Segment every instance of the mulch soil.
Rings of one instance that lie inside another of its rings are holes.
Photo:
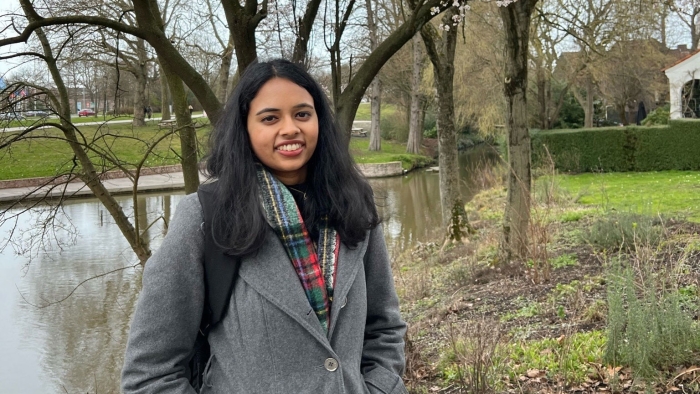
[[[404,314],[409,324],[407,339],[407,385],[412,393],[467,393],[459,385],[446,383],[440,375],[437,365],[440,355],[455,329],[478,326],[501,334],[500,341],[511,340],[516,336],[523,340],[534,340],[546,338],[565,338],[577,333],[605,329],[606,308],[600,313],[590,313],[591,306],[606,302],[606,290],[601,252],[587,245],[568,245],[556,251],[556,255],[565,254],[574,255],[579,264],[550,271],[549,280],[536,282],[531,271],[521,268],[524,264],[516,264],[499,269],[487,268],[474,269],[470,276],[471,280],[459,286],[434,287],[433,304],[417,301],[405,303]],[[612,368],[592,363],[592,372],[583,384],[567,386],[561,382],[547,380],[546,371],[531,370],[506,384],[505,392],[522,393],[645,393],[634,386],[630,370],[623,368]],[[680,258],[686,258],[690,263],[689,272],[682,280],[684,285],[693,284],[700,285],[700,252],[682,255],[681,248],[671,249],[655,256],[658,265],[670,264]],[[658,393],[685,393],[679,383],[693,381],[700,382],[700,368],[685,365],[672,373],[675,378],[649,392]],[[668,235],[700,234],[700,224],[670,221],[666,227]],[[458,245],[445,253],[437,264],[443,264],[474,253],[473,245]],[[508,319],[502,318],[526,306],[535,304],[540,307],[537,314]],[[559,285],[573,284],[567,294],[557,296],[555,308],[552,298]],[[426,258],[419,255],[417,259]]]

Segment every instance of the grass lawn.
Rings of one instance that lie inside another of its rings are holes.
[[[62,133],[53,129],[37,130],[31,134],[34,138],[14,143],[8,148],[0,150],[0,180],[52,176],[66,172],[73,166],[73,155],[68,145],[63,139]],[[134,129],[130,123],[110,123],[100,126],[78,126],[89,145],[100,151],[105,151],[108,147],[114,156],[118,157],[124,166],[133,167],[139,162],[150,145],[157,139],[167,133],[166,129],[159,130],[155,122],[147,126]],[[146,167],[179,164],[180,141],[177,135],[170,135],[158,144],[150,158],[146,162]],[[112,169],[113,165],[103,159],[100,155],[92,154],[92,159],[99,170]],[[205,145],[208,132],[207,127],[197,131],[200,143]],[[0,143],[5,139],[17,133],[2,133],[0,137]]]
[[[370,103],[360,103],[356,115],[355,120],[362,121],[367,121],[371,120]],[[396,111],[396,107],[390,104],[388,105],[383,105],[381,108],[381,116],[383,117],[388,116],[392,114]]]
[[[563,175],[557,177],[558,184],[573,196],[580,196],[578,202],[585,205],[597,205],[603,208],[614,208],[619,211],[629,211],[637,213],[656,215],[679,216],[684,217],[693,222],[700,222],[700,171],[665,171],[663,172],[618,173]]]
[[[394,161],[401,161],[404,169],[408,170],[419,167],[423,167],[431,163],[432,159],[426,156],[411,154],[406,153],[406,144],[392,141],[382,140],[381,147],[382,151],[369,151],[369,138],[351,138],[350,149],[352,155],[357,163],[382,163]]]
[[[14,143],[8,148],[0,150],[0,180],[53,176],[69,171],[73,165],[73,156],[69,147],[63,139],[61,132],[52,129],[37,130],[32,133],[33,138]],[[109,123],[99,126],[92,125],[78,126],[91,146],[100,151],[110,147],[112,154],[120,159],[123,165],[133,168],[141,159],[148,148],[154,141],[166,133],[166,129],[160,130],[154,120],[146,126],[134,129],[130,123]],[[352,138],[351,143],[351,152],[358,163],[377,163],[393,161],[401,161],[407,170],[429,164],[432,160],[426,156],[405,154],[405,144],[388,141],[382,141],[382,152],[368,152],[369,138]],[[171,135],[159,143],[145,164],[147,167],[179,164],[180,141],[176,135]],[[93,161],[99,170],[111,169],[115,167],[98,155],[93,153]],[[201,147],[206,147],[209,127],[198,129],[197,133]],[[0,133],[0,143],[16,134],[17,132]]]

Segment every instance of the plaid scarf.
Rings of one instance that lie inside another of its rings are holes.
[[[338,253],[339,237],[334,229],[329,226],[327,217],[323,217],[319,226],[319,234],[318,247],[312,241],[293,197],[287,188],[262,166],[257,165],[257,176],[260,193],[268,221],[283,244],[302,285],[308,300],[324,330],[328,332]]]

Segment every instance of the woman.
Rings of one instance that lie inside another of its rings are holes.
[[[187,370],[205,302],[203,263],[206,236],[220,255],[234,256],[241,263],[223,319],[211,328],[208,338],[212,353],[205,371],[202,393],[405,393],[403,382],[405,322],[401,319],[387,252],[371,190],[354,165],[320,86],[299,66],[281,59],[249,66],[241,78],[211,136],[207,172],[216,181],[205,187],[214,195],[212,227],[203,226],[202,206],[196,194],[187,195],[178,207],[163,244],[149,260],[143,274],[143,288],[132,323],[122,379],[124,393],[193,393]],[[207,236],[201,229],[214,229]]]

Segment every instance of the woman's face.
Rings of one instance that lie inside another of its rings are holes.
[[[247,120],[247,128],[253,151],[259,160],[284,184],[292,185],[306,181],[307,165],[315,150],[318,138],[318,121],[313,99],[307,90],[286,79],[274,78],[264,84],[251,102]]]

